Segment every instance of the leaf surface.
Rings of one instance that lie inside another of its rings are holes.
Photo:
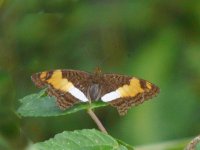
[[[115,139],[109,135],[103,133],[94,129],[85,129],[83,130],[79,130],[71,132],[72,131],[66,131],[62,133],[58,134],[53,138],[44,142],[37,143],[32,146],[33,149],[36,150],[129,150],[124,146],[119,144],[116,139]]]
[[[65,115],[69,114],[74,113],[81,110],[86,110],[89,108],[96,108],[105,106],[109,104],[107,104],[101,101],[90,103],[92,104],[86,103],[81,103],[77,104],[70,108],[65,110],[62,110],[57,106],[56,101],[54,97],[46,96],[45,94],[45,90],[43,90],[38,93],[33,94],[23,97],[25,98],[20,99],[21,105],[18,109],[17,111],[19,115],[26,117],[41,117],[56,116]]]

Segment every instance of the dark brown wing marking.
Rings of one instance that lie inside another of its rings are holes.
[[[110,92],[114,91],[120,87],[121,87],[126,84],[129,84],[130,83],[130,79],[133,78],[128,76],[125,77],[124,75],[112,74],[103,74],[103,79],[101,83],[102,87],[102,96]]]
[[[64,109],[63,110],[71,107],[75,104],[80,102],[80,101],[69,93],[65,93],[59,90],[57,90],[53,88],[49,88],[48,87],[47,92],[49,96],[55,96],[56,98],[57,105],[58,105],[60,109]]]

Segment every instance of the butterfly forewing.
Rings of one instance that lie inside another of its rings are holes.
[[[145,80],[136,78],[134,77],[120,75],[114,74],[104,74],[104,81],[102,86],[103,92],[101,99],[102,101],[110,103],[112,106],[116,107],[120,115],[124,115],[131,106],[134,106],[140,104],[146,100],[147,100],[153,97],[159,93],[159,88],[153,84]]]
[[[82,102],[86,102],[89,100],[86,96],[88,84],[87,81],[91,75],[86,72],[73,70],[54,70],[52,71],[46,71],[38,73],[35,74],[31,76],[32,80],[38,88],[39,87],[43,87],[47,86],[48,87],[47,91],[50,96],[55,96],[57,100],[58,106],[63,109],[64,109],[68,108],[72,106],[76,103]]]

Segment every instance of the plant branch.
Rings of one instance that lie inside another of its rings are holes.
[[[107,134],[107,132],[103,125],[99,119],[96,115],[92,110],[93,109],[89,108],[88,111],[87,111],[90,116],[97,125],[100,130],[101,132],[102,130],[102,132]]]

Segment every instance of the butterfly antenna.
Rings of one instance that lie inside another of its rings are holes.
[[[104,68],[101,66],[104,66],[106,61],[110,59],[109,58],[114,54],[114,51],[110,52],[110,53],[105,55],[103,58],[101,56],[101,61],[98,61],[98,64],[97,67],[94,69],[96,73],[97,70],[102,70],[99,68]],[[84,54],[88,59],[91,55],[91,50],[89,49],[85,49],[84,52]],[[100,72],[101,74],[101,71]]]
[[[106,61],[111,57],[112,53],[110,53],[104,57],[103,56],[103,60],[102,58],[101,60],[98,64],[96,68],[95,66],[94,73],[97,74],[101,74],[102,73],[102,69],[100,68],[104,68],[101,66],[105,66]]]
[[[98,75],[102,73],[101,69],[98,65],[94,70],[94,74]]]

